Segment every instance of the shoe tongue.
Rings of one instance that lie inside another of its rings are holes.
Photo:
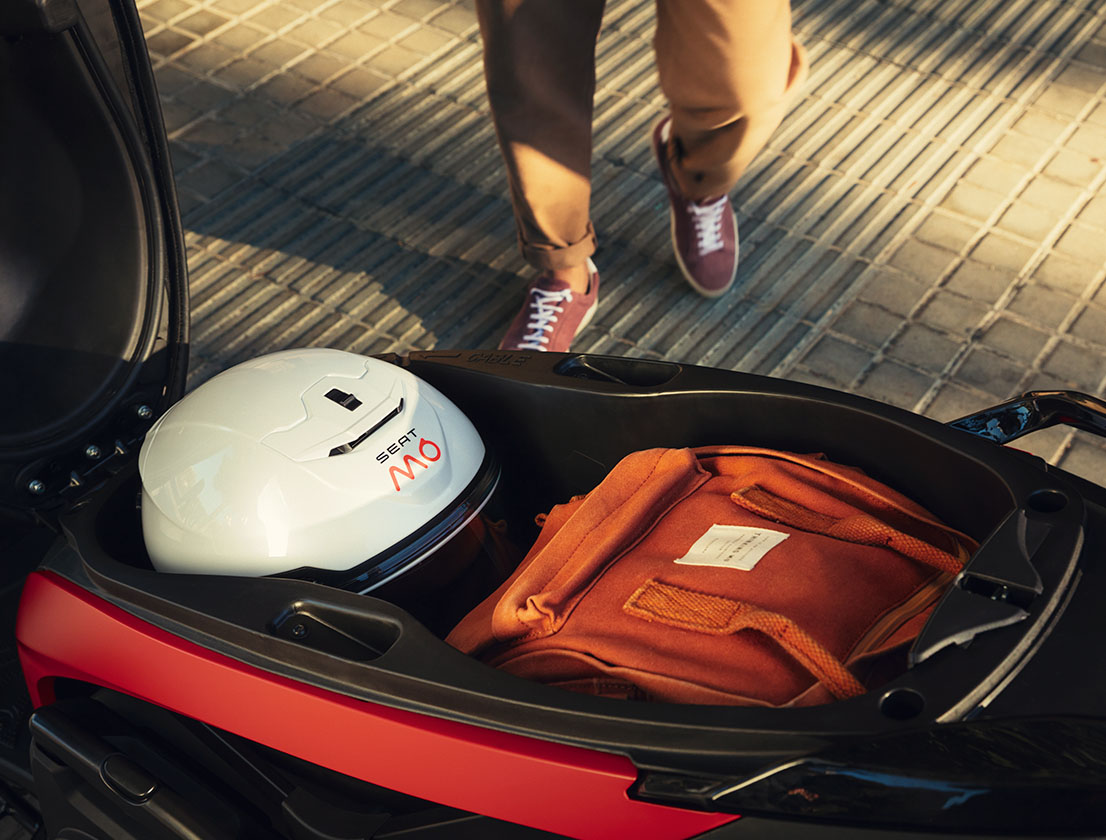
[[[566,282],[557,280],[552,275],[543,275],[535,282],[534,287],[541,290],[549,292],[560,292],[570,289],[570,285]]]
[[[707,208],[715,206],[719,204],[725,200],[726,195],[721,196],[706,198],[693,201],[692,203],[701,208]]]

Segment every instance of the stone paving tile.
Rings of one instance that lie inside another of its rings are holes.
[[[1072,224],[1063,234],[1055,245],[1057,251],[1094,266],[1100,266],[1106,263],[1106,240],[1103,236],[1101,230],[1077,222]]]
[[[1025,372],[1024,365],[1010,360],[1001,355],[989,351],[977,345],[969,350],[953,377],[953,381],[972,387],[988,395],[991,402],[1007,398],[1019,391]]]
[[[1044,258],[1034,271],[1033,277],[1046,286],[1065,291],[1073,295],[1079,295],[1086,289],[1099,268],[1093,264],[1075,260],[1061,253],[1053,252]]]
[[[960,339],[974,339],[978,333],[979,327],[989,310],[988,305],[950,291],[938,291],[926,303],[919,314],[922,323],[938,328],[943,331],[955,335]]]
[[[960,343],[946,333],[935,330],[923,324],[913,323],[901,332],[887,351],[890,357],[927,372],[930,377],[938,374],[950,363],[960,350]]]
[[[1088,352],[1086,347],[1061,339],[1047,355],[1045,360],[1041,365],[1041,371],[1064,386],[1096,394],[1102,385],[1105,374],[1100,356]]]
[[[945,384],[927,407],[925,414],[930,417],[940,422],[950,422],[978,411],[981,405],[987,403],[977,391],[950,382]]]
[[[1002,296],[1012,281],[1008,272],[980,262],[974,259],[968,259],[959,264],[946,283],[944,288],[963,296],[985,302],[996,300]]]
[[[1082,312],[1076,319],[1070,328],[1071,334],[1101,347],[1106,347],[1106,309],[1091,304],[1086,306]]]
[[[857,377],[870,361],[870,353],[865,348],[844,341],[831,335],[827,335],[820,339],[804,357],[803,366],[809,370],[821,376],[838,387],[846,387]]]
[[[1043,171],[1045,175],[1074,184],[1082,186],[1091,182],[1100,176],[1103,166],[1103,158],[1098,155],[1093,155],[1061,149],[1046,166]]]
[[[900,247],[889,261],[890,265],[903,271],[922,281],[942,276],[956,262],[955,257],[946,250],[914,239],[909,239]]]
[[[948,250],[959,254],[975,236],[979,229],[978,223],[936,209],[926,217],[914,232],[914,237],[924,243]]]
[[[1027,199],[1014,201],[998,220],[997,225],[1000,230],[1037,243],[1042,242],[1055,227],[1056,221],[1050,210],[1046,207],[1031,203]]]
[[[1038,284],[1028,284],[1019,288],[1007,307],[1008,312],[1031,324],[1038,326],[1050,333],[1056,331],[1069,315],[1076,302],[1075,298],[1061,291],[1046,288]]]
[[[1016,276],[1028,264],[1036,249],[1032,244],[1021,242],[996,231],[982,237],[970,253],[973,259],[995,268],[1007,271],[1012,276]]]
[[[1106,382],[1106,11],[1096,4],[966,3],[794,0],[795,25],[814,62],[806,94],[735,191],[744,244],[738,289],[716,303],[698,299],[679,281],[668,245],[664,198],[645,137],[665,104],[656,84],[651,51],[652,4],[643,0],[610,0],[598,52],[593,215],[601,242],[604,302],[580,349],[741,367],[850,390],[947,420],[1030,387],[1076,387],[1101,395]],[[476,342],[490,347],[513,314],[522,280],[503,177],[483,95],[478,34],[472,0],[139,0],[166,119],[190,248],[197,324],[192,383],[240,357],[307,341],[371,352]],[[1104,443],[1060,430],[1032,443],[1043,456],[1083,474],[1103,473]],[[454,294],[474,299],[460,321]],[[216,256],[224,270],[216,275],[206,261]]]
[[[892,312],[859,299],[846,309],[836,320],[834,330],[872,347],[878,347],[894,335],[901,325],[901,319]]]
[[[1106,451],[1099,445],[1099,441],[1086,433],[1079,433],[1075,438],[1059,460],[1059,465],[1065,469],[1100,483],[1106,482]]]
[[[1015,320],[1003,317],[996,320],[983,330],[980,339],[981,345],[998,352],[1009,359],[1022,363],[1028,368],[1038,356],[1050,337],[1047,332],[1019,323]]]
[[[903,408],[913,408],[927,391],[932,383],[931,376],[888,359],[877,363],[867,375],[857,390],[861,394],[882,400]]]
[[[1068,127],[1069,123],[1065,120],[1031,106],[1011,126],[1013,132],[1035,138],[1049,144],[1056,142]],[[1024,177],[1024,170],[1017,169],[1021,176]]]

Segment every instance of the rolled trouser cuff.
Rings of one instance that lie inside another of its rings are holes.
[[[595,251],[597,246],[596,236],[592,223],[588,221],[585,236],[565,246],[558,246],[536,242],[528,242],[523,233],[519,232],[519,248],[526,262],[540,270],[559,270],[583,265]]]

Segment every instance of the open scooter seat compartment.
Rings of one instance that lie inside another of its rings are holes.
[[[32,723],[39,764],[66,780],[60,746],[81,747],[106,734],[70,710],[106,691],[140,704],[159,738],[189,720],[205,728],[206,745],[169,774],[199,766],[221,780],[244,778],[232,740],[404,794],[574,836],[686,837],[706,830],[778,825],[788,838],[830,823],[999,834],[1102,830],[1106,789],[1106,674],[1090,652],[1101,646],[1106,491],[996,442],[1025,417],[1024,406],[977,418],[971,434],[870,400],[798,383],[662,362],[570,354],[434,351],[387,359],[436,386],[466,414],[502,465],[499,500],[520,544],[534,538],[533,516],[597,485],[623,455],[642,448],[737,444],[823,454],[896,488],[983,544],[932,615],[898,675],[870,694],[823,706],[779,709],[680,705],[594,698],[523,680],[492,669],[446,645],[441,614],[298,579],[161,574],[148,563],[139,524],[136,455],[147,428],[183,393],[188,350],[187,279],[167,145],[137,13],[131,3],[114,0],[10,0],[0,11],[0,154],[8,188],[0,192],[0,384],[11,399],[0,422],[0,539],[12,597],[22,591],[17,632],[23,674],[38,711]],[[95,762],[78,794],[35,777],[36,795],[70,803],[75,826],[104,825],[80,809],[93,788],[124,815],[137,795]],[[286,811],[305,821],[303,799],[274,799],[274,825]],[[346,836],[320,828],[280,833],[285,838]]]
[[[696,803],[699,793],[672,789],[672,779],[735,779],[814,753],[823,755],[885,740],[893,751],[900,735],[976,714],[1004,689],[1028,650],[1041,643],[1070,583],[1083,538],[1084,507],[1080,490],[1035,458],[897,409],[820,388],[730,372],[653,362],[567,355],[437,352],[392,359],[440,389],[468,415],[504,466],[502,495],[510,521],[523,522],[597,483],[623,455],[640,448],[733,442],[805,452],[822,452],[898,488],[983,544],[931,618],[911,653],[912,666],[877,692],[831,705],[798,709],[682,706],[587,697],[532,683],[493,670],[449,647],[417,617],[383,600],[296,580],[158,574],[147,565],[136,512],[137,474],[129,468],[62,519],[68,538],[48,559],[44,567],[174,635],[289,679],[371,702],[547,740],[629,755],[643,772],[641,796]],[[745,811],[758,806],[749,791],[732,795]]]

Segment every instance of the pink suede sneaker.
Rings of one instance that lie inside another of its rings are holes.
[[[670,200],[671,235],[677,261],[686,280],[700,294],[712,298],[724,294],[733,285],[738,263],[738,241],[737,220],[728,195],[693,202],[683,197],[670,168],[667,151],[671,128],[671,118],[666,116],[655,126],[652,136],[652,144]]]
[[[529,287],[524,305],[512,323],[498,349],[567,352],[576,335],[586,327],[597,309],[599,280],[597,269],[589,258],[588,265],[590,278],[588,292],[584,294],[574,292],[565,284],[557,282],[548,274],[541,274]]]

